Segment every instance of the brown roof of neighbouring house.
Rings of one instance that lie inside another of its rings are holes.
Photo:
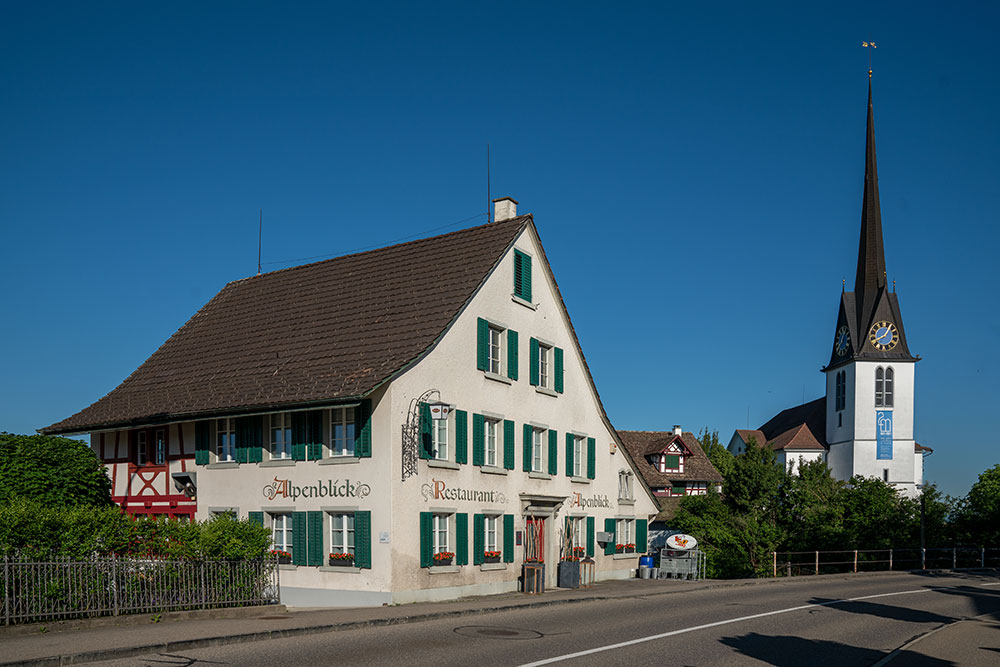
[[[682,436],[677,436],[673,432],[649,431],[625,431],[619,430],[618,433],[624,445],[635,462],[646,483],[652,488],[669,486],[673,481],[694,481],[721,482],[723,478],[708,458],[696,437],[690,432],[684,432]],[[684,473],[660,473],[645,457],[660,451],[679,438],[691,454],[684,459]]]
[[[767,440],[762,431],[758,430],[740,429],[736,429],[736,432],[746,444],[748,444],[752,438],[758,445],[766,444]]]
[[[918,443],[915,443],[915,452],[928,452],[933,453],[934,450],[932,448],[922,445]]]
[[[112,392],[75,415],[40,430],[44,433],[68,433],[223,414],[236,414],[297,405],[315,405],[364,396],[402,370],[433,347],[531,220],[529,215],[425,239],[254,276],[229,283]]]
[[[790,429],[779,435],[768,444],[774,451],[789,450],[824,450],[825,448],[814,435],[806,423],[803,423],[798,426]]]

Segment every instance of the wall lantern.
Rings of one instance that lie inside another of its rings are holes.
[[[430,414],[433,420],[446,420],[450,414],[451,406],[448,404],[441,402],[429,403]]]

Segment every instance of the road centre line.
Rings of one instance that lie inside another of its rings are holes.
[[[721,626],[734,623],[803,610],[849,602],[903,595],[930,592],[950,587],[934,587],[878,594],[804,605],[745,616],[689,627],[636,639],[545,659],[521,665],[521,667],[536,667],[634,645],[700,630]]]

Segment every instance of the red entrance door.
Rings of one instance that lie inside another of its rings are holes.
[[[544,562],[544,529],[545,519],[540,517],[529,517],[526,518],[525,562]]]

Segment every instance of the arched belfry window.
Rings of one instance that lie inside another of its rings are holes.
[[[894,370],[890,367],[885,368],[884,389],[884,406],[889,407],[893,407],[894,379]]]
[[[885,383],[885,370],[881,367],[877,367],[875,374],[875,407],[883,407],[885,403],[884,387]]]

